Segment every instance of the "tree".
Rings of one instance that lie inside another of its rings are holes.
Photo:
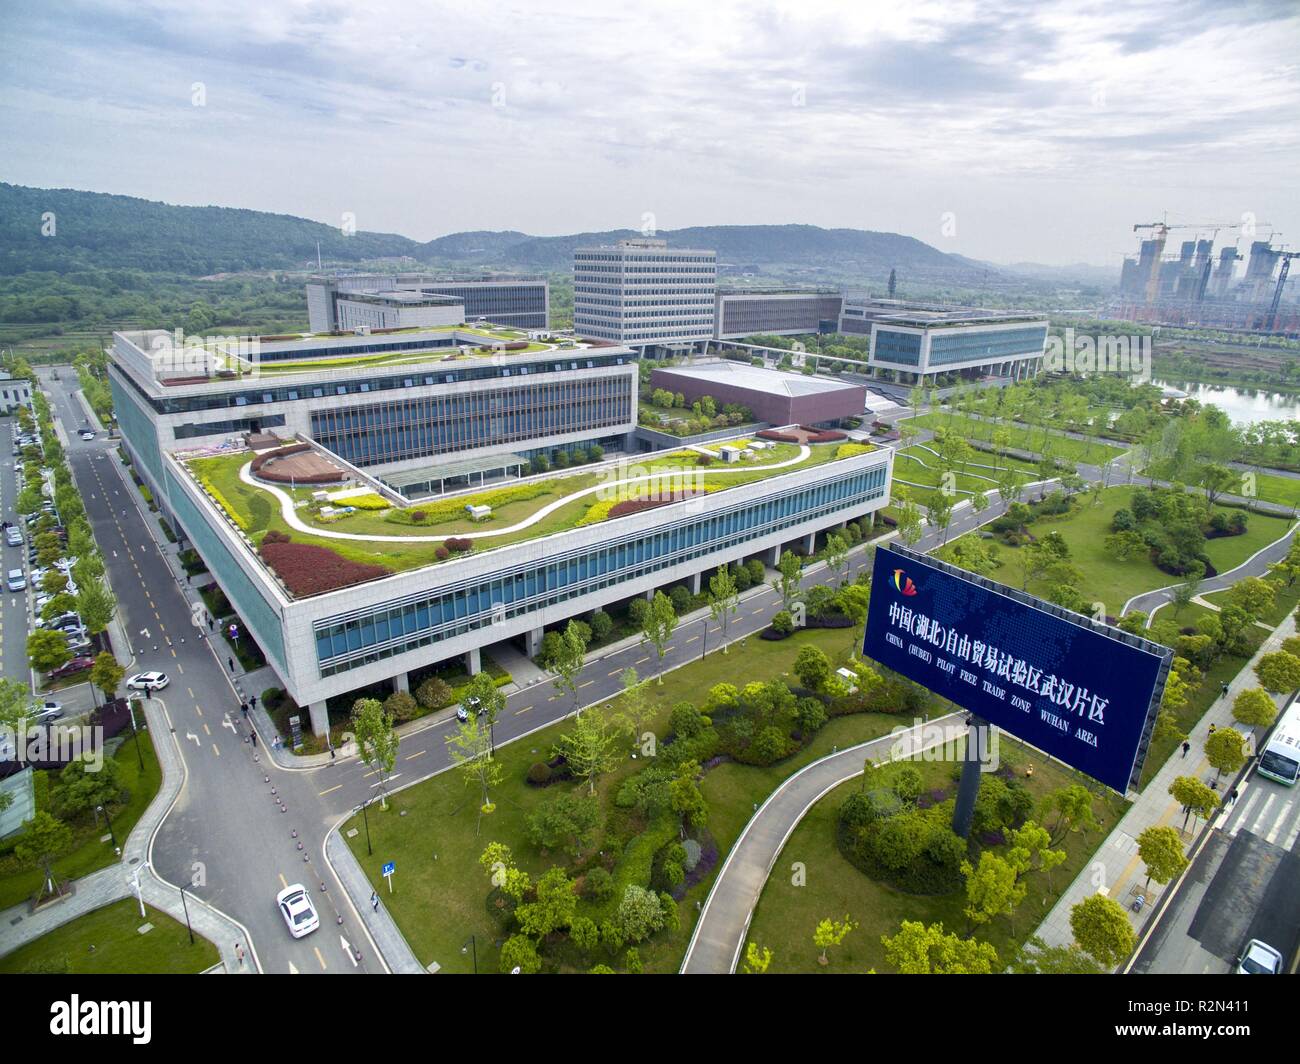
[[[1233,716],[1236,721],[1255,727],[1269,727],[1277,716],[1277,706],[1267,692],[1260,688],[1251,688],[1239,693],[1233,703]]]
[[[124,794],[119,765],[115,759],[106,759],[95,769],[88,768],[84,759],[79,758],[68,763],[59,773],[58,782],[52,791],[51,798],[55,812],[63,816],[72,817],[119,801]]]
[[[1138,835],[1138,852],[1146,866],[1147,876],[1145,889],[1149,889],[1151,879],[1163,885],[1170,882],[1188,866],[1189,862],[1183,851],[1181,840],[1177,831],[1170,826],[1151,826]]]
[[[920,508],[910,497],[904,488],[897,487],[895,497],[897,527],[900,540],[907,546],[914,546],[920,539],[923,533],[922,526],[922,516]]]
[[[527,935],[541,938],[569,927],[576,913],[578,898],[573,889],[573,882],[561,867],[552,867],[537,880],[535,900],[517,907],[515,914],[522,932]]]
[[[967,904],[964,911],[972,926],[990,922],[999,915],[1011,916],[1024,897],[1027,889],[1025,884],[1020,882],[1015,866],[1005,858],[986,850],[981,853],[978,865],[974,866],[968,861],[963,861],[960,867],[966,882],[966,894]]]
[[[490,798],[490,790],[500,782],[502,771],[500,765],[493,759],[492,752],[490,724],[485,716],[470,713],[465,721],[458,723],[457,730],[448,743],[448,753],[452,761],[460,767],[466,786],[477,785],[481,791],[480,815],[476,828],[476,835],[481,827],[481,817],[494,811],[495,807]]]
[[[832,533],[827,538],[824,548],[823,557],[837,584],[842,583],[844,566],[847,562],[849,547],[847,542],[837,533]]]
[[[1093,794],[1080,784],[1073,784],[1053,792],[1043,800],[1043,813],[1056,813],[1056,820],[1051,829],[1052,843],[1058,843],[1067,833],[1081,831],[1086,832],[1100,828],[1093,809]]]
[[[1100,894],[1093,894],[1072,907],[1070,918],[1071,930],[1079,947],[1107,968],[1113,968],[1132,952],[1136,939],[1133,929],[1122,906],[1112,899]]]
[[[497,842],[490,842],[479,857],[479,863],[488,874],[494,887],[500,890],[519,904],[532,888],[531,880],[527,873],[516,866],[509,845]]]
[[[105,631],[117,608],[117,600],[101,576],[80,585],[76,598],[76,608],[90,634],[96,635]]]
[[[433,676],[422,682],[415,691],[415,698],[419,706],[427,710],[435,710],[447,705],[453,697],[452,689],[446,682],[437,676]]]
[[[599,932],[597,926],[593,920],[587,917],[575,917],[570,924],[570,939],[577,947],[585,952],[589,952],[595,949],[599,942]]]
[[[656,712],[656,707],[650,697],[649,681],[640,679],[634,667],[629,667],[620,676],[623,689],[616,704],[618,711],[612,722],[628,733],[634,749],[641,743]]]
[[[642,634],[655,648],[659,661],[659,668],[656,681],[658,685],[662,685],[662,663],[668,645],[679,621],[671,601],[662,591],[657,591],[645,615],[642,627]]]
[[[799,593],[803,562],[802,558],[790,551],[786,551],[780,557],[777,568],[778,574],[770,584],[781,596],[783,609],[789,610]]]
[[[698,786],[697,780],[700,775],[699,763],[692,760],[682,764],[676,775],[670,782],[668,788],[670,806],[692,830],[699,830],[706,824],[708,816],[708,806]]]
[[[589,794],[594,796],[597,778],[617,766],[618,760],[612,749],[616,737],[610,733],[609,722],[599,709],[592,709],[575,717],[573,730],[560,736],[555,749],[556,755],[563,756],[576,777],[587,782]]]
[[[810,644],[801,648],[796,658],[793,669],[802,686],[814,692],[821,692],[833,675],[832,665],[825,652],[815,645]]]
[[[563,846],[576,858],[589,846],[596,830],[602,820],[600,804],[592,797],[570,792],[562,794],[539,805],[527,818],[527,829],[530,840],[541,849],[551,849]]]
[[[93,686],[103,692],[106,699],[111,700],[115,695],[125,673],[125,668],[118,663],[112,653],[105,651],[97,655],[90,674],[90,680]]]
[[[378,775],[381,794],[381,808],[386,809],[386,779],[393,769],[400,739],[393,727],[394,719],[377,699],[365,698],[355,701],[351,716],[351,724],[361,761]]]
[[[855,659],[864,638],[864,629],[867,617],[870,597],[870,588],[861,584],[852,584],[841,589],[838,600],[841,611],[849,618],[853,625],[853,643],[850,649],[850,660]]]
[[[943,534],[942,543],[946,544],[948,528],[950,524],[955,504],[954,498],[940,490],[932,493],[926,505],[926,520],[932,529],[942,529]]]
[[[1014,866],[1018,880],[1031,870],[1042,871],[1046,876],[1050,887],[1052,870],[1067,859],[1067,851],[1051,849],[1050,832],[1032,820],[1027,820],[1018,828],[1005,829],[1008,845],[1007,860]]]
[[[1244,610],[1251,620],[1255,620],[1267,613],[1274,605],[1276,592],[1273,585],[1257,577],[1246,577],[1229,587],[1226,598],[1230,604]]]
[[[1300,688],[1300,659],[1284,651],[1277,651],[1261,657],[1254,670],[1261,685],[1266,691],[1277,694],[1289,693]]]
[[[636,884],[628,884],[612,920],[612,928],[620,944],[640,942],[664,926],[665,915],[661,899],[651,891]]]
[[[1219,804],[1218,794],[1199,779],[1189,776],[1179,776],[1171,784],[1167,792],[1181,805],[1185,815],[1183,829],[1186,829],[1188,819],[1193,815],[1206,820]]]
[[[586,643],[575,620],[571,620],[556,643],[547,663],[549,669],[555,676],[553,683],[557,693],[563,694],[567,691],[571,697],[573,710],[577,711],[577,686],[576,681],[585,664]]]
[[[991,974],[997,970],[998,960],[996,951],[992,945],[945,931],[942,923],[926,925],[918,921],[903,920],[896,935],[882,937],[886,960],[902,974]]]
[[[719,625],[723,643],[723,653],[727,654],[729,649],[726,638],[730,617],[738,610],[738,595],[736,582],[728,566],[722,564],[710,579],[709,584],[710,597],[709,604],[711,616]]]
[[[747,942],[744,964],[744,970],[746,974],[763,974],[767,972],[773,958],[772,951],[766,947],[759,948],[753,941]]]
[[[1224,772],[1233,773],[1239,770],[1245,762],[1244,737],[1234,729],[1222,728],[1209,735],[1204,744],[1204,752],[1211,766],[1216,769],[1216,783]]]
[[[63,893],[56,882],[52,868],[52,862],[71,848],[73,843],[72,831],[67,824],[44,811],[38,811],[31,820],[25,822],[24,831],[15,847],[15,855],[23,865],[31,867],[38,865],[43,867],[45,875],[41,896],[47,893]]]
[[[1177,618],[1182,611],[1196,598],[1201,585],[1204,568],[1198,565],[1187,580],[1173,587],[1171,598],[1174,606],[1174,617]]]
[[[502,945],[499,957],[501,972],[510,973],[517,968],[521,974],[534,974],[541,970],[541,960],[537,952],[536,945],[532,939],[522,934],[514,934]]]
[[[64,665],[72,658],[66,635],[63,631],[50,629],[35,629],[28,635],[26,644],[28,657],[31,667],[40,672],[47,673]]]
[[[1008,969],[1015,974],[1079,975],[1088,974],[1104,974],[1104,969],[1076,945],[1062,946],[1050,946],[1038,936],[1033,936],[1022,946],[1016,949],[1015,953],[1008,963]]]
[[[821,951],[818,961],[820,965],[827,965],[829,961],[828,951],[832,947],[840,945],[846,936],[860,925],[851,921],[847,913],[843,921],[838,921],[828,918],[821,920],[815,928],[813,938],[814,945]]]

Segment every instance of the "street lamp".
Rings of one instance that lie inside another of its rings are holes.
[[[701,661],[703,661],[707,653],[708,616],[702,617],[703,631]]]
[[[188,909],[186,901],[186,894],[184,886],[179,888],[180,892],[187,929],[189,936],[190,944],[194,946],[194,938],[192,928],[188,914]]]
[[[368,855],[372,857],[373,853],[371,845],[371,840],[368,825],[368,819],[367,810],[368,802],[363,802],[359,808],[363,815],[363,820],[365,827]]]
[[[463,955],[472,951],[473,970],[473,974],[478,974],[477,967],[476,936],[472,934],[462,945],[460,950]]]
[[[101,804],[96,806],[96,812],[103,815],[107,824],[111,842],[116,850],[117,845],[111,821],[111,817],[108,811],[104,805]]]

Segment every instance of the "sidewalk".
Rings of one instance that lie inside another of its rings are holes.
[[[1071,907],[1095,893],[1105,893],[1123,906],[1139,937],[1167,888],[1153,882],[1140,915],[1131,910],[1134,893],[1145,887],[1146,871],[1137,851],[1137,837],[1150,826],[1172,826],[1180,831],[1186,845],[1191,845],[1203,823],[1189,820],[1188,831],[1182,832],[1183,813],[1180,805],[1167,793],[1170,785],[1179,775],[1195,776],[1210,785],[1216,774],[1206,761],[1202,751],[1212,723],[1217,729],[1233,727],[1232,702],[1241,691],[1259,686],[1253,670],[1259,658],[1278,649],[1283,640],[1296,634],[1295,617],[1289,615],[1230,683],[1228,694],[1217,699],[1188,735],[1192,750],[1184,757],[1177,750],[1142,791],[1085,868],[1061,896],[1035,933],[1050,946],[1068,946],[1074,941],[1069,921]],[[1233,786],[1232,777],[1223,779],[1216,788],[1222,798]]]
[[[71,895],[32,914],[24,902],[0,913],[0,957],[61,926],[117,900],[136,894],[135,877],[139,873],[139,886],[144,902],[184,924],[186,918],[179,888],[159,878],[148,862],[153,836],[181,792],[186,773],[161,704],[152,698],[143,701],[149,734],[160,738],[154,746],[164,775],[160,790],[123,843],[121,861],[75,881]],[[219,950],[226,973],[253,973],[259,966],[247,932],[240,924],[193,895],[186,894],[189,921],[195,932],[212,941]],[[235,954],[235,943],[244,945],[248,959],[241,965]]]

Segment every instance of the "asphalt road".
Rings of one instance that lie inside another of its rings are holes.
[[[267,972],[342,973],[383,971],[341,888],[320,857],[325,836],[334,819],[318,797],[314,774],[278,770],[268,756],[255,763],[237,698],[224,666],[192,623],[189,607],[131,496],[129,477],[108,440],[82,441],[74,434],[85,418],[64,381],[43,377],[56,414],[70,432],[68,459],[101,550],[135,656],[129,671],[162,670],[172,678],[160,698],[178,742],[188,777],[180,797],[155,836],[151,861],[157,873],[170,884],[186,884],[195,894],[248,927],[259,962]],[[273,899],[283,886],[300,882],[311,888],[322,929],[300,940],[291,939]],[[362,953],[359,964],[343,948],[341,936]]]
[[[5,585],[0,583],[0,672],[5,678],[16,680],[30,686],[31,677],[26,658],[26,642],[30,621],[29,599],[26,592],[10,593]],[[15,508],[18,490],[15,478],[21,460],[12,458],[12,444],[17,422],[13,417],[0,420],[0,467],[0,518],[25,527]],[[26,563],[27,546],[9,547],[0,538],[0,556],[4,573],[13,568],[29,569]]]

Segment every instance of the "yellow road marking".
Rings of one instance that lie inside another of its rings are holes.
[[[322,970],[327,970],[327,966],[324,958],[320,951],[319,947],[314,947],[314,951]]]
[[[211,734],[209,727],[206,723],[202,724],[206,735],[210,736]]]
[[[341,789],[342,784],[340,784],[335,786],[321,792],[318,792],[318,796],[324,796],[329,794],[337,790]]]
[[[220,750],[214,742],[213,747],[214,752],[219,758],[220,754]]]
[[[423,749],[408,756],[404,759],[409,761],[423,755],[428,751]]]

